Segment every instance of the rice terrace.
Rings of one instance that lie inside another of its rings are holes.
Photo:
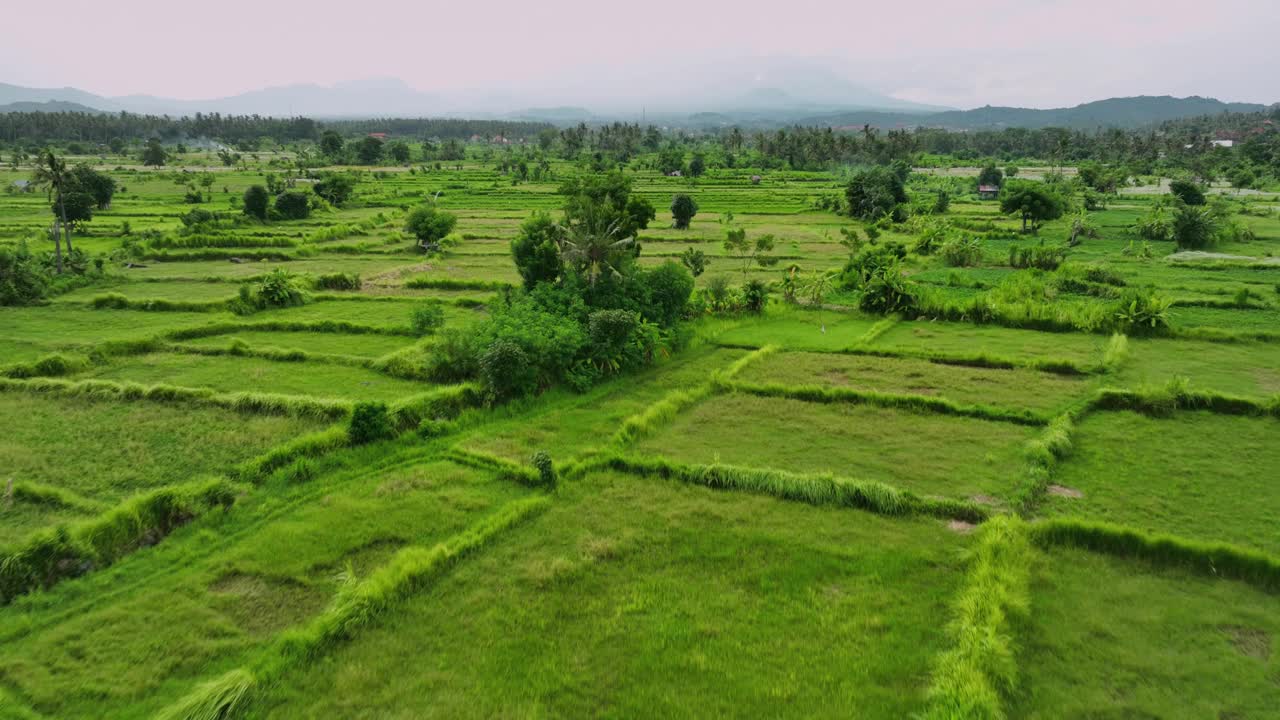
[[[920,108],[797,114],[771,109],[699,119],[699,105],[637,117],[360,112],[148,112],[64,97],[15,98],[0,122],[0,718],[581,718],[1280,718],[1280,106],[1234,107],[1200,98],[1117,98],[1089,110],[1006,121]]]

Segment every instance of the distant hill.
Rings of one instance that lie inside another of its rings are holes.
[[[805,118],[799,123],[805,125],[860,126],[868,124],[878,127],[933,127],[956,130],[1059,127],[1078,130],[1092,130],[1111,127],[1133,129],[1152,126],[1175,119],[1227,113],[1248,113],[1265,111],[1268,106],[1248,103],[1225,103],[1215,99],[1201,97],[1140,96],[1125,98],[1113,98],[1084,104],[1069,108],[1039,109],[988,106],[967,111],[949,111],[925,115],[860,111],[819,115]]]
[[[0,113],[12,113],[23,112],[27,113],[38,112],[73,112],[95,114],[104,112],[95,108],[74,102],[51,100],[46,102],[21,101],[0,105]]]

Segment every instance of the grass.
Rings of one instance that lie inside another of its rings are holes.
[[[931,655],[945,641],[938,624],[923,620],[943,611],[961,575],[953,550],[966,541],[932,521],[887,520],[871,516],[852,523],[841,510],[777,504],[769,499],[602,474],[563,490],[554,507],[410,602],[391,621],[360,636],[332,657],[289,677],[249,716],[334,715],[403,713],[417,717],[652,715],[683,717],[730,714],[781,717],[831,716],[855,710],[862,717],[903,717],[920,708]],[[434,659],[418,673],[395,672],[421,657]],[[323,688],[367,688],[358,696]]]
[[[212,348],[226,348],[237,340],[255,349],[299,350],[309,353],[348,355],[373,358],[401,349],[412,343],[410,338],[370,334],[319,333],[297,331],[291,332],[237,331],[183,342],[189,345]]]
[[[1077,426],[1072,459],[1058,467],[1055,482],[1084,493],[1082,498],[1050,497],[1044,511],[1056,517],[1074,517],[1122,524],[1143,530],[1167,532],[1186,537],[1235,543],[1280,554],[1280,539],[1273,530],[1280,521],[1280,507],[1269,475],[1260,469],[1280,466],[1280,450],[1274,442],[1278,422],[1272,419],[1213,415],[1202,412],[1181,412],[1168,419],[1155,419],[1128,412],[1091,413]]]
[[[1280,688],[1275,681],[1278,668],[1274,642],[1280,635],[1280,619],[1275,596],[1240,583],[1202,577],[1175,570],[1151,570],[1138,563],[1067,548],[1048,551],[1032,578],[1031,621],[1023,636],[1020,664],[1023,679],[1008,716],[1022,718],[1093,717],[1269,717],[1280,702]]]
[[[940,323],[918,320],[913,322],[902,322],[882,334],[871,346],[877,349],[942,353],[972,354],[979,353],[1024,360],[1051,358],[1061,358],[1081,364],[1099,363],[1106,341],[1105,337],[1074,333],[1053,333],[956,323]]]
[[[36,483],[101,503],[113,504],[133,493],[189,480],[202,474],[224,471],[268,447],[291,436],[318,427],[317,422],[286,417],[248,416],[221,409],[107,402],[6,392],[0,394],[0,467],[4,467],[2,483],[12,476],[18,483]],[[27,502],[20,495],[12,508],[0,510],[0,545],[5,545],[55,520],[83,516],[72,508]]]
[[[359,367],[311,362],[284,362],[249,357],[196,355],[181,353],[156,353],[141,356],[119,359],[83,374],[79,377],[123,382],[166,383],[187,387],[204,387],[223,392],[247,391],[291,395],[308,395],[321,398],[394,400],[430,389],[428,384],[395,378]]]
[[[1176,377],[1191,378],[1195,388],[1251,397],[1266,397],[1280,393],[1280,344],[1247,342],[1233,343],[1219,343],[1190,340],[1170,340],[1149,339],[1130,341],[1130,359],[1111,381],[1119,386],[1136,388],[1148,385],[1163,385]]]
[[[1020,444],[1036,431],[1015,425],[939,415],[926,415],[866,405],[817,404],[793,400],[734,394],[711,398],[685,413],[661,431],[635,445],[636,453],[662,456],[681,462],[704,464],[717,463],[800,472],[823,472],[880,481],[925,495],[965,498],[981,495],[999,497],[1008,492],[1019,461]]]

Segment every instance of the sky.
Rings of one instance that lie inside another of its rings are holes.
[[[903,3],[853,0],[793,0],[766,3],[749,0],[643,0],[633,3],[579,0],[440,2],[433,0],[381,0],[365,3],[326,3],[321,0],[216,0],[208,4],[161,0],[62,0],[56,3],[15,0],[3,11],[7,31],[0,47],[0,82],[37,87],[70,86],[107,96],[145,94],[191,100],[221,97],[265,87],[299,83],[331,84],[392,76],[423,92],[541,95],[551,104],[623,104],[658,97],[684,100],[695,110],[699,94],[749,82],[786,91],[803,86],[796,74],[814,68],[827,87],[839,87],[839,80],[903,100],[960,108],[994,105],[1061,107],[1117,95],[1203,95],[1229,101],[1280,102],[1280,11],[1275,0],[913,0]]]

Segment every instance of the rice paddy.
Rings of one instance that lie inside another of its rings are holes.
[[[534,210],[557,211],[559,182],[580,172],[571,162],[551,164],[554,177],[518,182],[470,145],[468,160],[444,168],[393,168],[360,174],[353,201],[306,218],[222,228],[203,240],[178,231],[189,207],[171,170],[103,169],[128,187],[76,237],[77,246],[101,255],[141,246],[127,266],[111,261],[100,276],[43,304],[0,308],[0,717],[1272,717],[1280,704],[1280,269],[1197,266],[1129,253],[1131,226],[1156,201],[1136,194],[1088,214],[1101,233],[1067,252],[1067,264],[1108,269],[1074,285],[1055,282],[1086,270],[1045,271],[1010,267],[1008,247],[1031,246],[1016,222],[970,193],[955,195],[947,217],[986,229],[982,258],[968,267],[948,267],[937,255],[910,253],[905,276],[950,304],[1021,283],[1042,293],[978,319],[949,311],[885,314],[861,310],[857,293],[838,286],[850,254],[840,229],[867,225],[815,207],[847,180],[838,173],[718,167],[699,179],[665,177],[641,162],[626,170],[659,217],[640,233],[639,265],[651,268],[699,249],[710,262],[696,281],[699,305],[649,367],[613,376],[607,365],[573,369],[603,378],[579,392],[565,376],[506,403],[483,395],[472,382],[426,380],[423,355],[466,336],[520,295],[509,246]],[[1157,336],[1007,313],[1008,307],[1062,310],[1062,317],[1103,317],[1123,288],[1168,290],[1170,327]],[[450,244],[440,254],[422,255],[403,230],[407,210],[430,197],[458,218]],[[34,237],[48,222],[41,196],[0,195],[0,245]],[[270,155],[221,171],[208,208],[226,213],[249,186],[282,169]],[[209,508],[157,510],[155,518],[133,507],[152,493],[217,479],[224,494],[210,492]],[[720,282],[772,284],[762,313],[716,309],[707,298]],[[724,247],[725,225],[774,236],[777,264],[752,264]],[[1228,247],[1258,258],[1280,251],[1280,220],[1268,195],[1266,216],[1248,216],[1256,239]],[[251,293],[283,269],[301,294],[289,307],[244,307],[242,287]],[[390,408],[390,431],[355,443],[349,429],[358,404],[381,402]],[[696,195],[699,211],[688,230],[674,230],[665,216],[673,194]],[[824,271],[837,281],[825,298],[815,300],[794,283]],[[916,242],[909,225],[884,223],[882,242]],[[415,326],[424,307],[440,308],[444,329]],[[1071,218],[1047,223],[1041,237],[1064,240]],[[0,168],[1,184],[27,175]]]

